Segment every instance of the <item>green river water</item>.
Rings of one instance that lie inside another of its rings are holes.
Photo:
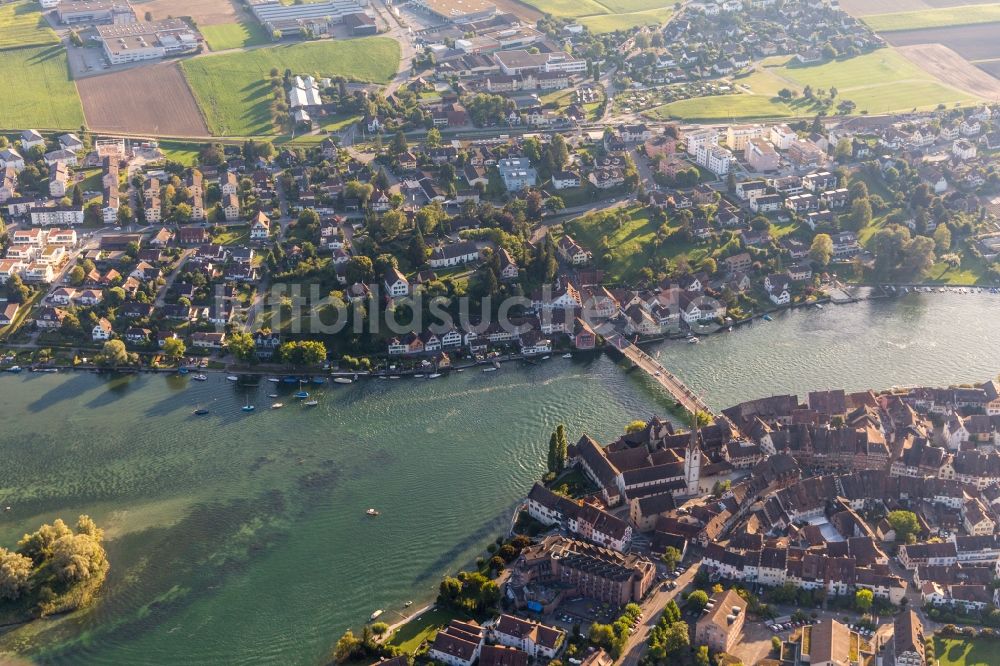
[[[22,533],[55,518],[90,513],[107,531],[111,573],[95,605],[83,612],[0,632],[0,649],[45,664],[316,664],[346,628],[360,626],[375,608],[386,608],[386,621],[399,619],[404,601],[429,602],[442,575],[469,563],[508,525],[513,508],[543,471],[548,434],[562,422],[573,439],[585,431],[606,442],[633,419],[665,414],[666,397],[647,377],[626,371],[604,355],[567,360],[556,357],[539,365],[509,364],[493,374],[471,370],[434,380],[372,381],[312,388],[321,404],[308,411],[290,397],[295,387],[265,383],[250,392],[259,411],[243,414],[244,394],[219,374],[200,384],[185,378],[147,375],[113,378],[84,374],[0,376],[0,503],[14,509],[0,515],[0,545],[10,547]],[[781,314],[773,321],[706,338],[697,346],[672,341],[658,345],[660,360],[717,408],[757,396],[832,387],[854,389],[980,381],[1000,373],[1000,296],[935,294]],[[282,391],[287,407],[271,412],[267,392]],[[199,404],[212,410],[205,418],[190,415]],[[368,506],[383,512],[376,520],[364,515]]]

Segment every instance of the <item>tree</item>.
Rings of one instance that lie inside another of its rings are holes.
[[[828,265],[833,256],[833,245],[832,240],[829,234],[821,233],[815,236],[812,242],[809,253],[811,260],[822,266]]]
[[[122,365],[126,365],[129,361],[129,357],[124,343],[120,340],[109,340],[104,343],[101,351],[97,356],[97,361],[99,365],[113,368]]]
[[[710,660],[708,647],[705,645],[697,647],[694,657],[695,666],[710,666],[711,662]]]
[[[256,359],[256,346],[252,335],[247,332],[238,331],[232,333],[227,337],[226,346],[227,350],[239,360],[245,362],[250,362]]]
[[[339,663],[343,663],[353,659],[362,646],[362,641],[354,635],[352,631],[348,628],[338,641],[333,651],[334,660]]]
[[[392,155],[400,155],[408,150],[408,145],[405,133],[400,129],[393,137],[389,150]]]
[[[950,230],[946,224],[939,224],[933,232],[933,238],[935,242],[936,249],[938,253],[945,253],[952,247],[952,235]]]
[[[106,554],[100,542],[100,538],[86,533],[78,533],[71,535],[63,536],[53,544],[50,567],[58,579],[64,582],[78,582],[89,579],[99,573],[104,567],[106,563]]]
[[[84,282],[86,275],[81,265],[76,265],[71,270],[68,276],[70,283],[74,286],[80,286]]]
[[[381,637],[388,631],[389,627],[388,623],[382,622],[376,622],[371,625],[371,632],[376,636]]]
[[[549,443],[548,464],[549,471],[557,474],[564,469],[568,453],[568,443],[566,438],[564,425],[560,424],[555,431],[551,434]]]
[[[870,224],[873,216],[871,204],[869,199],[866,197],[857,199],[853,202],[851,210],[851,221],[853,228],[858,230],[862,229]]]
[[[915,513],[911,511],[901,510],[894,510],[888,514],[887,519],[895,534],[897,542],[906,543],[910,542],[911,537],[915,537],[920,529],[919,522]]]
[[[57,519],[50,525],[45,523],[35,532],[31,534],[25,534],[17,544],[19,553],[31,559],[34,563],[39,564],[51,557],[54,543],[64,536],[72,534],[71,530],[62,519]]]
[[[773,636],[771,640],[772,650],[775,654],[780,653],[782,643],[781,638],[777,636]]]
[[[404,213],[399,210],[389,210],[381,217],[380,224],[382,231],[386,238],[394,238],[399,235],[406,223],[406,218]]]
[[[278,350],[278,356],[283,362],[299,367],[320,365],[326,361],[327,353],[325,345],[321,341],[307,340],[303,341],[292,341],[282,344]]]
[[[186,352],[186,345],[180,338],[169,338],[164,341],[163,350],[165,356],[172,361],[176,362],[183,358]]]
[[[871,607],[873,603],[873,591],[866,589],[860,589],[856,591],[855,598],[855,604],[858,610],[863,613],[868,611]]]
[[[0,599],[15,600],[30,588],[30,579],[33,567],[33,563],[31,559],[15,552],[0,548]]]
[[[688,595],[687,600],[687,604],[694,610],[700,612],[707,604],[709,599],[707,593],[702,590],[695,590]]]
[[[435,148],[441,145],[441,133],[436,127],[432,127],[427,133],[425,140],[425,145],[429,148]]]
[[[646,422],[641,420],[634,420],[625,426],[625,434],[632,434],[637,433],[643,431],[646,427]]]
[[[672,571],[677,567],[681,560],[681,554],[679,550],[672,546],[668,546],[665,550],[661,558],[668,570]]]

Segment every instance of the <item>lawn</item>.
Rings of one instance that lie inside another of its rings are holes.
[[[1000,641],[995,641],[980,639],[976,640],[944,638],[936,637],[934,640],[936,656],[941,666],[994,666],[1000,663]]]
[[[661,0],[597,0],[597,2],[607,8],[611,13],[618,14],[643,12],[656,9],[664,9],[669,11],[668,6],[672,8],[674,3],[669,3],[669,5]]]
[[[646,209],[632,209],[630,213],[630,220],[618,228],[613,222],[600,224],[600,215],[589,219],[579,218],[566,224],[566,229],[578,242],[595,253],[595,260],[602,261],[597,255],[601,238],[607,234],[609,251],[612,256],[611,264],[605,267],[609,282],[620,282],[633,283],[642,268],[655,265],[658,258],[675,259],[683,255],[693,264],[698,262],[707,254],[706,249],[684,239],[676,225],[668,223],[669,235],[658,250],[653,244],[658,225],[648,217]]]
[[[199,26],[199,30],[204,37],[211,51],[220,51],[247,47],[267,43],[270,38],[258,23],[242,21],[237,23]]]
[[[862,20],[877,32],[884,32],[923,29],[1000,22],[1000,3],[957,6],[902,12],[876,14],[865,16]]]
[[[934,109],[940,104],[973,103],[980,100],[941,81],[919,68],[889,47],[849,59],[831,61],[817,65],[805,66],[789,64],[765,68],[733,82],[748,89],[747,94],[705,97],[678,101],[654,109],[649,113],[658,118],[678,118],[686,120],[731,120],[813,116],[815,108],[802,97],[787,103],[776,97],[777,90],[787,88],[801,93],[807,85],[817,90],[838,89],[838,99],[852,100],[856,105],[855,113],[879,113]]]
[[[269,107],[272,100],[268,81],[271,69],[327,76],[341,75],[353,80],[385,83],[395,75],[399,63],[400,47],[396,40],[380,37],[353,40],[309,42],[185,60],[180,64],[213,134],[223,136],[267,135],[273,132]]]
[[[673,13],[671,9],[664,8],[652,10],[608,15],[598,15],[579,18],[579,23],[586,26],[594,33],[604,33],[630,29],[638,26],[653,25],[658,25],[666,22]]]
[[[179,163],[186,166],[193,166],[203,144],[176,141],[160,140],[159,146],[167,160]]]
[[[28,46],[40,46],[60,43],[57,35],[48,25],[43,18],[40,7],[37,2],[20,1],[0,6],[0,49],[4,49]]]
[[[526,3],[545,13],[558,17],[566,17],[573,18],[583,16],[588,16],[609,13],[608,9],[594,0],[526,0]]]
[[[69,78],[66,52],[60,45],[44,47],[31,47],[4,51],[0,57],[0,99],[0,128],[11,129],[35,128],[40,129],[60,129],[77,131],[84,122],[82,107],[75,85]]]
[[[448,609],[435,608],[423,614],[398,628],[388,640],[388,644],[399,647],[403,653],[413,654],[425,640],[431,641],[440,629],[444,628],[452,619],[466,617]]]
[[[765,95],[749,94],[701,97],[677,101],[652,109],[650,113],[658,118],[678,118],[690,121],[707,120],[705,121],[781,118],[795,115],[790,106],[777,99]]]

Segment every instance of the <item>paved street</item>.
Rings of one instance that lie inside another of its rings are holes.
[[[664,608],[669,601],[676,598],[680,604],[681,596],[692,583],[701,563],[696,563],[675,580],[677,586],[674,590],[666,589],[661,583],[654,593],[642,603],[643,617],[639,625],[628,639],[619,662],[623,666],[637,666],[639,661],[645,650],[650,631],[658,622]]]

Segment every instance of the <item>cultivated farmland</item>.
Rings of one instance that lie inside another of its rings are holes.
[[[874,31],[881,32],[935,28],[996,22],[1000,20],[1000,3],[992,4],[965,5],[961,6],[905,12],[888,13],[868,15],[863,19]]]
[[[69,78],[68,64],[65,50],[59,45],[45,47],[35,47],[15,49],[0,53],[0,127],[7,129],[21,129],[29,127],[44,129],[78,129],[85,120],[76,88]]]
[[[987,60],[1000,58],[1000,41],[997,37],[1000,27],[996,24],[981,24],[975,25],[927,30],[904,31],[887,33],[884,38],[894,46],[906,46],[935,43],[944,45],[975,64],[979,60]]]
[[[243,136],[270,134],[273,130],[269,108],[272,100],[268,81],[272,67],[283,73],[286,68],[297,73],[316,73],[323,76],[343,76],[353,80],[385,83],[397,72],[400,54],[399,44],[393,39],[374,37],[344,41],[320,41],[263,48],[250,51],[188,59],[181,66],[212,133],[221,136]]]
[[[175,63],[159,63],[99,76],[86,78],[77,82],[88,126],[97,131],[143,133],[173,136],[208,136],[208,128],[183,75]]]
[[[233,23],[237,22],[239,18],[235,7],[230,0],[149,0],[135,3],[135,10],[142,17],[147,11],[152,14],[154,20],[158,20],[172,17],[191,16],[199,26]]]
[[[45,22],[37,2],[20,1],[0,6],[0,49],[4,49],[28,46],[39,46],[59,43],[58,36]]]
[[[986,4],[992,4],[996,0],[879,0],[875,2],[871,0],[841,0],[839,4],[844,11],[855,17],[863,17],[878,14],[919,11],[924,10],[951,7],[963,5]]]
[[[925,44],[897,48],[898,52],[922,69],[942,80],[946,80],[952,85],[967,92],[989,99],[1000,99],[1000,80],[971,64],[950,48],[940,44]]]

